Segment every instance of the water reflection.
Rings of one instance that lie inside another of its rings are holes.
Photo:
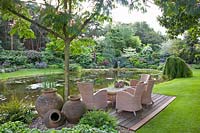
[[[79,94],[78,89],[76,83],[76,82],[81,81],[90,81],[94,82],[94,89],[97,90],[106,87],[110,85],[117,79],[129,80],[132,79],[139,79],[139,74],[142,74],[135,71],[120,71],[122,72],[116,71],[96,71],[94,72],[90,71],[88,72],[70,73],[70,93],[73,94]],[[9,81],[0,81],[0,102],[1,104],[3,101],[1,98],[6,98],[6,100],[4,99],[6,101],[10,99],[12,95],[13,96],[17,97],[19,99],[23,99],[30,102],[34,104],[34,102],[41,93],[41,89],[27,89],[28,86],[32,84],[40,83],[47,77],[45,76],[40,77],[36,76],[37,77],[26,78],[7,80]],[[64,83],[64,75],[62,74],[56,74],[58,75],[53,75],[53,78],[57,84],[61,84],[63,86],[57,86],[58,92],[60,94],[63,96],[64,92],[63,93]]]

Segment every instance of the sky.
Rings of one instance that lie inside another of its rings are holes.
[[[150,7],[147,8],[147,12],[146,13],[142,13],[141,11],[134,10],[130,12],[127,7],[120,6],[112,11],[112,18],[113,22],[115,22],[130,23],[146,21],[150,26],[152,28],[156,31],[160,31],[163,34],[165,34],[166,29],[163,27],[161,27],[157,19],[157,15],[158,16],[162,14],[160,9],[155,5],[151,4],[148,4]]]
[[[163,27],[161,27],[157,19],[157,15],[158,16],[162,14],[160,9],[155,5],[151,3],[148,3],[147,11],[146,13],[142,13],[141,11],[134,10],[130,12],[127,7],[119,6],[118,4],[118,8],[113,9],[112,14],[112,18],[113,22],[131,23],[146,21],[150,26],[152,28],[156,31],[158,32],[158,31],[162,33],[163,34],[165,34],[166,29]],[[43,0],[36,0],[37,2],[42,3],[43,3]],[[85,5],[88,6],[87,4]],[[90,7],[86,7],[88,8]]]

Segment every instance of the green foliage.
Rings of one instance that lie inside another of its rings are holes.
[[[83,124],[79,124],[73,128],[74,130],[75,131],[83,133],[106,133],[108,132],[101,129],[93,127],[88,125]]]
[[[92,58],[91,54],[87,54],[89,55],[85,55],[73,56],[73,57],[76,63],[77,63],[81,65],[81,67],[85,68],[89,68],[89,66],[92,62]]]
[[[200,69],[200,64],[192,64],[192,68],[196,69]]]
[[[14,122],[8,122],[1,125],[0,126],[0,132],[3,133],[29,133],[30,131],[30,130],[27,125],[20,121],[16,121]]]
[[[63,128],[59,130],[51,129],[45,130],[43,131],[39,129],[29,129],[27,125],[19,121],[15,121],[17,122],[8,122],[1,125],[0,126],[0,132],[3,133],[108,133],[108,132],[88,125],[79,124],[72,128]],[[113,132],[109,132],[110,133],[111,133]]]
[[[64,57],[64,53],[61,51],[57,51],[45,50],[47,51],[43,51],[42,54],[42,61],[46,62],[48,65],[52,65],[56,64],[60,67],[58,68],[62,68]]]
[[[46,51],[62,51],[63,53],[64,49],[64,41],[61,39],[56,38],[54,37],[50,37],[50,39],[51,39],[49,43],[46,44]]]
[[[116,129],[117,124],[116,123],[116,119],[108,114],[107,112],[101,111],[90,111],[92,112],[87,112],[81,119],[79,123],[80,124],[87,124],[91,126],[91,127],[95,127],[109,132],[116,132],[115,127]]]
[[[199,24],[199,20],[200,14],[199,10],[200,10],[198,5],[199,1],[195,0],[186,0],[182,1],[178,0],[174,1],[175,0],[155,0],[155,2],[161,9],[163,11],[161,16],[160,16],[158,20],[159,20],[161,25],[167,28],[168,32],[172,38],[178,36],[178,35],[183,33],[186,31],[191,32],[193,37],[197,38],[198,37],[200,33]]]
[[[70,64],[69,66],[69,70],[72,72],[80,72],[82,68],[79,64]]]
[[[30,104],[25,103],[22,99],[20,102],[17,98],[13,97],[12,98],[9,102],[5,103],[3,103],[0,107],[0,123],[2,124],[9,121],[15,122],[13,121],[20,121],[26,123],[30,123],[35,116],[35,115],[32,111],[32,107],[30,107]]]
[[[18,51],[2,50],[4,51],[0,52],[0,66],[4,68],[9,68],[15,66],[20,67],[18,66],[23,66],[29,68],[45,68],[49,65],[47,64],[56,64],[60,67],[58,68],[62,68],[63,62],[63,54],[62,52],[58,52],[48,51],[40,52],[32,50],[26,51]]]
[[[29,51],[25,51],[25,55],[27,56],[29,62],[32,63],[36,62],[37,61],[41,61],[42,54],[40,54],[42,53],[34,50],[27,50]]]
[[[170,79],[178,78],[183,77],[190,77],[192,76],[192,72],[188,65],[181,59],[181,58],[172,56],[170,57],[166,60],[165,66],[163,71],[163,75],[168,77]]]
[[[72,56],[83,55],[87,55],[92,53],[94,49],[94,47],[96,43],[93,39],[87,38],[82,38],[78,40],[74,40],[71,45],[70,50]]]
[[[161,35],[161,34],[154,31],[153,28],[152,28],[145,22],[138,22],[134,23],[132,27],[133,27],[135,32],[135,36],[139,36],[139,37],[141,41],[141,43],[146,44],[150,44],[154,45],[152,47],[154,51],[155,51],[159,50],[159,46],[165,39],[165,37]]]
[[[62,128],[61,130],[49,129],[45,131],[42,131],[38,129],[33,129],[32,128],[31,133],[107,133],[109,132],[93,127],[92,127],[88,125],[79,124],[74,127],[72,128]]]
[[[31,16],[28,9],[25,6],[22,2],[20,6],[16,4],[11,0],[8,1],[10,2],[6,2],[3,0],[1,0],[0,3],[1,6],[0,7],[2,15],[3,20],[10,21],[12,26],[11,31],[10,29],[10,33],[11,35],[18,34],[19,36],[19,38],[35,38],[34,32],[30,29],[31,23],[27,21],[22,18],[15,15],[9,11],[4,9],[10,8],[10,10],[16,9],[14,10],[17,12],[21,12],[22,15],[27,17],[27,18],[31,19]]]
[[[26,63],[28,60],[27,56],[25,55],[23,51],[12,51],[4,50],[0,52],[0,64],[4,65],[2,64],[5,62],[10,64],[10,66],[14,66],[15,65],[17,66],[26,64]]]

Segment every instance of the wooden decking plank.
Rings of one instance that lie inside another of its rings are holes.
[[[122,112],[124,113],[120,116],[124,118],[120,118],[117,122],[119,125],[121,125],[119,124],[125,121],[130,120],[134,118],[134,114],[130,112]]]
[[[117,110],[113,109],[108,111],[110,115],[113,115],[117,112],[115,111]]]
[[[132,112],[129,112],[123,111],[119,113],[116,113],[115,109],[110,110],[109,113],[110,115],[115,117],[117,120],[118,125],[123,127],[128,128],[132,130],[137,130],[139,128],[148,121],[165,108],[170,103],[175,99],[175,97],[162,95],[160,94],[152,94],[152,99],[154,102],[154,104],[153,105],[146,108],[143,108],[143,110],[137,112],[137,116],[135,117]]]
[[[155,105],[155,103],[156,103],[161,99],[165,97],[164,95],[159,95],[155,98],[157,99],[152,99]]]
[[[154,98],[158,96],[160,96],[160,94],[152,94],[151,97]]]
[[[171,97],[170,100],[169,100],[164,104],[158,108],[153,112],[149,115],[147,116],[138,123],[131,127],[130,129],[135,130],[136,130],[146,123],[148,121],[151,119],[157,114],[169,105],[176,97]]]
[[[139,118],[131,121],[129,121],[131,122],[126,125],[124,125],[125,127],[130,128],[135,124],[142,120],[143,119],[147,116],[149,115],[154,111],[161,106],[171,98],[169,97],[162,97],[164,98],[159,100],[161,101],[156,103],[158,104],[152,107],[152,108],[148,110],[144,113],[143,112],[145,111],[140,112],[142,113],[137,115],[141,117],[137,117]]]
[[[128,120],[121,122],[123,123],[119,123],[119,125],[124,126],[129,123],[131,122],[129,121],[137,121],[135,120],[139,118],[135,117],[132,117],[132,119],[126,119]],[[147,112],[148,111],[150,110],[148,109],[143,109],[142,112],[139,112],[141,114],[138,114],[138,111],[137,114],[140,115],[142,114],[141,113],[145,115]],[[165,96],[161,95],[162,96],[158,95],[160,96],[156,98],[159,98],[157,100],[162,98]],[[131,112],[125,112],[128,113],[134,114]],[[158,102],[154,103],[154,104],[158,104],[156,103]],[[131,126],[132,126],[132,125],[131,124]]]
[[[157,95],[158,94],[153,94],[151,96],[153,100]]]
[[[120,126],[125,126],[126,127],[125,125],[128,124],[129,122],[134,120],[134,121],[139,121],[137,120],[137,117],[134,117],[132,112],[125,112],[124,110],[123,113],[126,113],[126,115],[132,116],[127,118],[119,118],[119,117],[117,117],[117,122]],[[157,95],[157,97],[159,99],[163,98],[164,96],[163,95]],[[145,114],[144,112],[142,112],[142,115],[143,113]],[[143,111],[144,111],[144,110]],[[131,125],[132,126],[132,125]]]

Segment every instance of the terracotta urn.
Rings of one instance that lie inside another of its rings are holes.
[[[50,90],[46,90],[42,91],[42,93],[37,99],[35,103],[35,106],[37,111],[40,117],[41,116],[43,119],[45,115],[50,109],[54,109],[61,110],[64,102],[63,103],[63,98],[57,93],[57,89],[48,89]]]
[[[60,126],[64,124],[65,122],[65,117],[59,110],[55,109],[51,109],[45,114],[44,119],[44,123],[47,128],[55,128]]]
[[[86,110],[86,105],[80,100],[80,96],[76,95],[71,95],[73,96],[69,96],[68,101],[66,101],[62,109],[62,111],[66,118],[68,122],[74,124],[78,123],[80,119],[86,111],[87,109]]]

